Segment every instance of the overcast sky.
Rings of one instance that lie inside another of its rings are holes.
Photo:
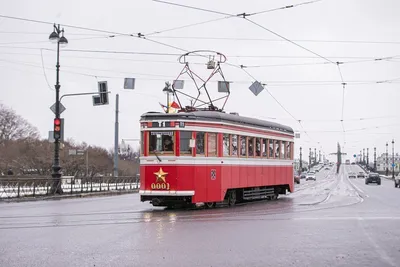
[[[251,16],[251,20],[326,58],[321,58],[243,19],[234,17],[185,28],[148,35],[149,39],[191,51],[203,49],[216,50],[226,55],[230,64],[249,66],[245,69],[255,78],[266,85],[267,90],[291,113],[286,112],[265,90],[256,97],[247,89],[254,80],[242,70],[226,64],[221,66],[227,80],[232,81],[230,98],[225,111],[238,112],[242,115],[270,120],[291,126],[302,135],[296,142],[296,154],[302,145],[306,158],[309,147],[317,147],[327,153],[336,151],[336,143],[340,142],[346,152],[351,155],[365,148],[377,147],[378,153],[384,153],[386,141],[400,140],[399,100],[400,68],[400,2],[395,0],[323,0],[318,2]],[[63,99],[66,137],[109,148],[113,146],[115,95],[120,93],[120,138],[139,138],[139,116],[148,111],[161,111],[159,102],[165,103],[164,82],[175,79],[183,66],[177,62],[178,55],[143,55],[77,52],[61,50],[61,94],[97,91],[97,81],[107,80],[112,93],[109,106],[93,107],[91,95]],[[53,114],[49,108],[55,102],[55,74],[56,52],[47,50],[56,48],[47,39],[52,30],[52,25],[0,18],[0,101],[11,107],[37,127],[44,139],[52,127]],[[123,1],[110,1],[0,0],[0,15],[11,16],[120,33],[147,34],[186,25],[226,17],[224,15],[189,9],[145,0]],[[69,43],[66,49],[107,51],[182,54],[182,51],[134,37],[120,36],[111,37],[106,33],[78,29],[64,26]],[[234,14],[256,12],[304,2],[296,0],[252,1],[220,0],[187,1],[176,0],[177,3]],[[123,90],[123,77],[137,78],[134,91]],[[342,82],[337,65],[328,62],[344,62],[340,67],[345,85],[343,121],[342,128]],[[195,65],[197,73],[206,77],[209,72],[203,65]],[[217,84],[213,82],[208,85],[210,90],[217,97]]]

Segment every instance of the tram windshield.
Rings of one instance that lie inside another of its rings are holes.
[[[151,133],[150,131],[149,144],[149,152],[152,153],[155,151],[160,152],[166,152],[173,153],[174,149],[174,132],[170,131],[152,131]]]

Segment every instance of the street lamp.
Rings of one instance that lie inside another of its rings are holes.
[[[55,120],[60,119],[60,92],[59,73],[60,67],[59,60],[59,56],[60,46],[64,47],[68,44],[68,40],[64,36],[64,29],[60,29],[60,25],[53,24],[53,32],[50,34],[49,39],[52,43],[57,43],[57,52],[56,75],[56,82],[55,89],[56,93],[55,112]],[[60,136],[55,134],[54,139],[54,159],[52,169],[52,174],[53,184],[51,190],[52,194],[61,194],[63,193],[60,180],[61,178],[60,153]]]
[[[299,173],[303,172],[302,171],[302,147],[300,147],[300,156],[299,169]]]
[[[394,169],[395,165],[394,156],[394,139],[392,139],[392,176],[393,180],[395,178]]]
[[[169,82],[165,82],[165,86],[162,91],[167,95],[167,112],[165,113],[169,113],[169,94],[172,93],[173,93],[173,91],[170,87],[170,83]]]
[[[389,169],[388,168],[388,142],[386,142],[386,176],[388,176]]]
[[[374,147],[374,171],[376,172],[377,171],[376,158],[376,147]]]

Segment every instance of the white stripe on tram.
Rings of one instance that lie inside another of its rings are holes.
[[[176,157],[166,157],[158,155],[162,162],[159,162],[156,156],[141,157],[140,160],[141,165],[233,165],[248,166],[246,165],[255,166],[293,166],[293,162],[290,160],[261,159],[251,158],[229,158],[207,157],[190,157],[186,156]]]
[[[195,192],[193,191],[165,191],[147,190],[140,190],[139,193],[141,195],[146,195],[165,196],[194,196]]]

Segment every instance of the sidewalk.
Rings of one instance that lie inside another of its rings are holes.
[[[112,196],[125,194],[129,194],[138,193],[139,189],[131,189],[133,190],[109,191],[97,192],[72,194],[66,193],[62,195],[46,196],[31,197],[11,198],[6,198],[0,199],[0,203],[2,202],[11,203],[24,202],[33,201],[54,200],[68,199],[75,198],[99,197],[102,196]]]

